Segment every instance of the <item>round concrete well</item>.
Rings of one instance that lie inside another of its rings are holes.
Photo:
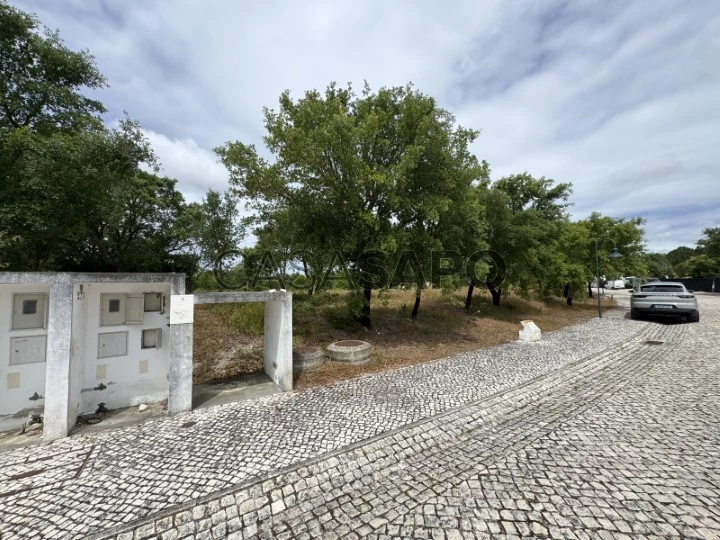
[[[372,349],[372,345],[368,342],[356,340],[346,340],[333,343],[328,346],[328,354],[331,359],[335,361],[356,364],[364,364],[369,362]]]
[[[301,346],[293,349],[293,371],[297,373],[298,372],[314,369],[322,365],[325,360],[325,354],[322,348],[313,346]]]

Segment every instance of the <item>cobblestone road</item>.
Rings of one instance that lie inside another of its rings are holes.
[[[621,310],[612,311],[607,318],[555,333],[536,345],[517,343],[298,394],[192,413],[143,426],[0,455],[0,535],[3,539],[52,537],[139,538],[484,538],[492,536],[572,538],[720,538],[720,355],[714,339],[720,318],[720,297],[702,297],[702,323],[666,325],[625,320]]]

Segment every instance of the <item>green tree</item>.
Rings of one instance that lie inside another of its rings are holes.
[[[6,231],[0,231],[0,270],[5,268],[10,264],[6,261],[2,259],[4,251],[10,244],[12,240],[8,235]]]
[[[672,268],[675,275],[682,275],[675,269],[680,265],[695,255],[699,254],[700,250],[685,246],[681,246],[668,252],[666,256],[667,259]]]
[[[649,277],[667,276],[671,277],[675,275],[674,270],[670,263],[666,254],[658,253],[644,253],[642,256],[643,262],[647,270]]]
[[[715,277],[720,275],[720,259],[712,257],[707,254],[702,254],[691,257],[677,266],[677,270],[679,277],[706,278]]]
[[[244,236],[244,223],[240,221],[237,206],[237,198],[229,190],[222,194],[211,189],[206,194],[201,203],[191,204],[188,210],[194,222],[194,235],[204,269],[212,268],[218,258],[224,254],[237,249],[239,243]]]
[[[703,237],[698,242],[698,247],[702,254],[706,255],[713,259],[720,261],[720,227],[715,227],[713,228],[707,228],[703,230]]]
[[[562,183],[555,185],[553,180],[544,178],[533,178],[528,172],[501,178],[488,189],[481,190],[481,203],[484,207],[488,223],[488,243],[494,259],[485,282],[491,293],[493,305],[500,305],[503,292],[510,287],[516,287],[523,293],[534,287],[545,293],[553,279],[552,271],[557,265],[559,250],[557,241],[562,225],[567,219],[568,200],[572,190],[571,185]]]
[[[154,155],[138,124],[125,119],[118,128],[112,130],[96,127],[72,133],[59,131],[48,135],[41,135],[24,128],[13,131],[7,141],[9,147],[18,146],[23,150],[13,167],[11,175],[0,189],[0,226],[19,239],[5,252],[12,268],[18,270],[59,270],[77,266],[71,259],[77,256],[77,247],[85,245],[97,226],[96,222],[103,213],[111,213],[128,186],[139,172],[140,163],[155,165]]]
[[[303,247],[323,257],[338,250],[342,252],[363,292],[365,300],[362,323],[370,327],[370,302],[373,285],[366,277],[375,270],[363,254],[376,251],[395,252],[408,246],[414,249],[430,237],[443,215],[467,194],[470,184],[482,178],[484,168],[467,149],[478,133],[456,126],[452,115],[437,106],[433,99],[414,90],[411,86],[381,89],[373,94],[367,86],[359,97],[350,87],[343,89],[331,84],[324,93],[310,91],[295,102],[287,91],[280,96],[279,111],[265,109],[266,145],[275,158],[272,163],[260,157],[254,147],[240,142],[231,142],[215,150],[230,172],[231,183],[257,212],[260,227],[272,222],[277,212],[288,212]]]
[[[138,173],[110,188],[102,205],[91,208],[91,213],[88,217],[88,234],[79,254],[69,252],[79,268],[86,270],[136,272],[162,271],[174,266],[173,256],[187,254],[191,247],[191,230],[189,226],[183,197],[175,188],[176,180],[144,172]],[[65,261],[65,268],[71,266],[70,261]]]
[[[86,96],[83,92],[105,86],[105,81],[88,51],[73,51],[66,47],[59,35],[42,28],[35,17],[12,7],[0,0],[0,227],[13,241],[0,244],[0,258],[12,270],[81,270],[128,271],[193,270],[195,257],[191,248],[183,198],[176,190],[174,180],[158,177],[141,169],[157,170],[156,158],[138,123],[125,118],[115,129],[105,129],[99,116],[105,109],[99,101]]]
[[[594,212],[586,219],[577,223],[586,229],[585,243],[577,246],[574,259],[584,267],[584,278],[587,285],[589,297],[593,296],[591,285],[597,273],[596,256],[596,241],[599,241],[597,252],[600,263],[600,273],[607,276],[634,275],[638,276],[647,275],[647,270],[642,255],[644,251],[644,231],[643,226],[646,221],[642,218],[619,219],[603,216],[599,212]],[[613,241],[623,257],[614,259],[609,257]]]
[[[88,121],[106,110],[101,103],[84,95],[80,90],[99,88],[105,86],[105,80],[96,67],[93,57],[86,51],[73,51],[67,48],[58,34],[41,28],[37,18],[11,6],[4,0],[0,0],[0,130],[28,128],[35,132],[46,133],[62,130],[72,130],[87,125]]]
[[[579,257],[578,246],[586,246],[590,244],[589,231],[582,222],[568,222],[562,224],[557,240],[559,257],[555,259],[555,263],[548,271],[555,277],[554,286],[558,288],[568,286],[568,294],[567,301],[568,305],[572,305],[572,298],[583,295],[587,277],[587,271],[583,260]]]

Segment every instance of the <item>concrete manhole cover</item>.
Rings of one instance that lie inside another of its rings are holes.
[[[293,349],[293,369],[295,373],[311,369],[315,369],[323,364],[325,360],[325,354],[322,348],[313,346],[303,346]]]
[[[369,362],[373,345],[367,342],[358,340],[344,340],[330,344],[327,349],[329,357],[335,361],[353,364],[364,364]]]

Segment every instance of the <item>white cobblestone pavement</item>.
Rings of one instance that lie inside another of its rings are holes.
[[[613,310],[606,317],[546,335],[540,344],[512,343],[431,363],[342,382],[328,387],[193,412],[137,426],[0,455],[0,539],[23,538],[257,538],[533,538],[720,538],[720,352],[716,340],[720,311],[720,297],[703,296],[701,300],[702,321],[697,324],[662,324],[627,320],[623,309]]]

